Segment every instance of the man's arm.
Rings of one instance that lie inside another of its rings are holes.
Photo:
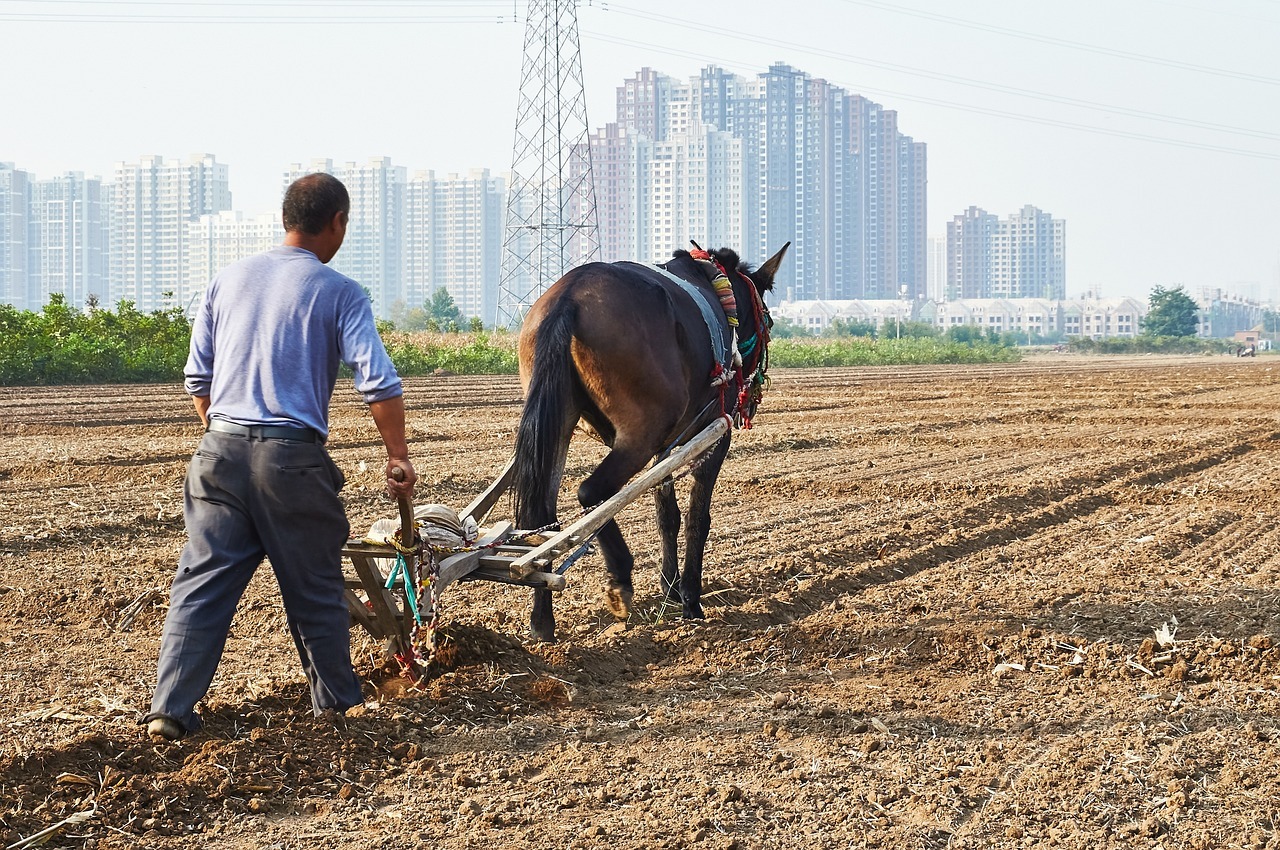
[[[207,429],[208,425],[208,412],[210,405],[210,396],[206,395],[202,396],[198,395],[193,395],[192,400],[196,411],[204,427]]]
[[[386,488],[392,496],[411,496],[417,479],[415,470],[409,459],[405,430],[405,412],[402,394],[390,398],[369,403],[369,408],[387,451],[388,459],[386,470]],[[394,468],[400,468],[404,474],[403,481],[398,481],[391,475]]]

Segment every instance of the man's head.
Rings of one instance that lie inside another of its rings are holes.
[[[327,173],[313,173],[296,180],[286,190],[282,208],[282,217],[286,235],[285,243],[313,251],[322,262],[327,263],[336,254],[344,239],[350,210],[349,194],[342,182]]]

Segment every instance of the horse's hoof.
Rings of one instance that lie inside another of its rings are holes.
[[[687,604],[684,608],[682,617],[685,619],[701,620],[705,619],[705,614],[700,604],[691,606]]]
[[[629,615],[630,606],[633,598],[633,588],[613,584],[609,584],[605,590],[605,597],[606,605],[611,614],[619,620],[626,620]]]

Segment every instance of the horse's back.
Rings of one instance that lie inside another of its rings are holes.
[[[689,341],[705,339],[705,328],[699,336],[691,322],[702,323],[701,315],[679,308],[670,285],[658,271],[636,263],[590,263],[570,270],[537,300],[526,317],[519,344],[521,377],[527,392],[540,339],[560,338],[566,326],[572,326],[566,350],[551,356],[569,357],[582,387],[600,413],[622,431],[647,419],[656,419],[659,429],[674,428],[701,392],[711,369],[710,345],[700,346]]]
[[[521,336],[521,358],[532,357],[532,348],[542,324],[556,314],[571,311],[575,314],[573,333],[575,345],[601,357],[612,351],[635,359],[660,350],[674,354],[672,343],[682,322],[662,277],[658,272],[636,263],[608,263],[596,262],[577,267],[566,273],[536,301],[526,318]]]

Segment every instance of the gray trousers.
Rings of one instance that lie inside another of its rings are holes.
[[[237,604],[264,555],[269,558],[279,585],[289,625],[311,692],[314,713],[330,708],[343,711],[362,702],[360,684],[351,665],[349,615],[344,596],[341,550],[349,535],[349,524],[338,495],[345,479],[322,445],[206,432],[191,461],[185,484],[185,519],[188,538],[171,591],[158,662],[157,687],[145,722],[163,715],[193,732],[202,724],[193,707],[206,694],[220,660]]]

